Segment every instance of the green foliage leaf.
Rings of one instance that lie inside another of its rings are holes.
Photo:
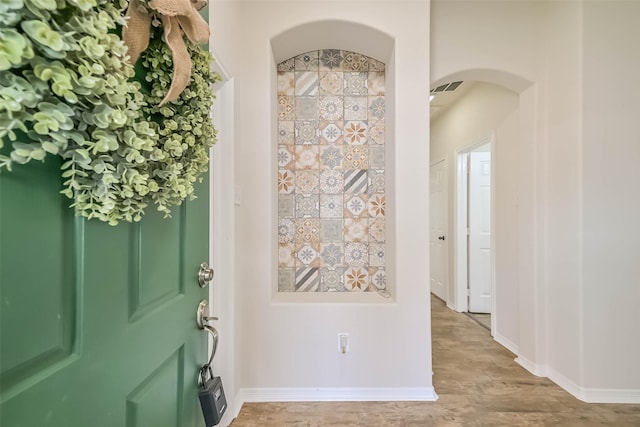
[[[211,54],[186,41],[193,63],[191,83],[177,101],[162,107],[157,106],[170,86],[173,69],[171,53],[162,40],[160,28],[155,28],[150,45],[142,57],[142,75],[149,84],[145,91],[132,77],[136,74],[133,66],[125,61],[127,50],[115,29],[125,24],[123,12],[128,3],[124,0],[1,0],[0,8],[0,147],[6,142],[12,145],[9,155],[0,157],[0,169],[11,171],[12,164],[44,160],[48,154],[62,157],[63,194],[74,201],[71,205],[79,215],[113,224],[123,221],[139,221],[150,206],[169,215],[173,206],[194,197],[193,186],[208,168],[208,149],[215,141],[216,134],[210,118],[213,95],[210,87],[219,77],[210,71]]]

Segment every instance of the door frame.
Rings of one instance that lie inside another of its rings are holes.
[[[430,162],[430,172],[432,167],[442,162],[444,166],[444,174],[443,191],[445,195],[444,200],[444,223],[445,237],[448,233],[449,229],[449,196],[448,192],[449,186],[449,170],[448,157],[445,155]],[[445,240],[445,257],[444,274],[446,299],[445,302],[449,308],[453,308],[451,304],[452,298],[452,293],[451,286],[449,282],[450,256],[449,249],[449,243]],[[429,291],[431,294],[431,289]],[[430,259],[429,264],[430,266]]]
[[[212,116],[217,132],[217,143],[209,150],[210,162],[210,229],[209,242],[210,264],[215,272],[215,276],[209,287],[208,295],[210,315],[220,318],[213,323],[219,333],[219,341],[213,365],[214,374],[222,378],[228,406],[220,424],[227,425],[237,416],[239,409],[236,398],[235,329],[235,293],[234,289],[235,279],[235,179],[235,119],[234,112],[235,88],[234,79],[228,74],[216,52],[210,48],[215,59],[211,68],[222,76],[222,81],[215,84],[213,88],[216,98],[212,110]],[[212,350],[212,340],[208,333],[208,352]]]
[[[491,249],[490,260],[492,297],[491,322],[491,333],[493,337],[496,323],[495,249],[495,198],[496,154],[495,131],[490,134],[473,142],[461,149],[456,151],[456,163],[454,209],[454,288],[455,300],[454,309],[459,312],[468,312],[468,241],[467,237],[468,191],[467,170],[468,166],[467,159],[470,152],[482,145],[490,144],[491,150],[491,168],[490,172],[491,180],[491,212],[490,216],[491,232]]]

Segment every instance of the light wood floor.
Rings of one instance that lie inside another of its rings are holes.
[[[640,427],[640,405],[586,404],[576,399],[547,379],[535,377],[514,362],[514,355],[492,340],[488,331],[469,317],[447,309],[442,301],[432,297],[432,327],[434,386],[440,398],[435,402],[342,402],[248,403],[243,406],[237,419],[232,423],[232,427],[331,426],[398,427],[437,426],[502,426],[506,427],[535,426],[592,427],[599,426]]]

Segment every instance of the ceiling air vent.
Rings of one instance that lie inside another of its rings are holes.
[[[430,91],[431,93],[450,92],[455,90],[464,82],[462,81],[458,81],[456,82],[448,83],[437,87],[437,88],[433,89]]]

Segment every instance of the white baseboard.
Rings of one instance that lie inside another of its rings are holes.
[[[498,333],[495,333],[494,337],[494,340],[511,352],[516,355],[519,353],[519,346],[510,340]]]
[[[234,408],[237,416],[244,402],[298,402],[321,401],[436,401],[438,397],[433,387],[425,387],[423,388],[244,388],[240,389],[235,400]]]
[[[601,389],[581,387],[573,381],[546,365],[538,365],[519,355],[515,361],[534,375],[541,377],[547,377],[560,387],[578,399],[588,403],[619,403],[640,404],[640,390],[636,389]]]
[[[283,402],[306,401],[435,401],[438,397],[432,386],[423,388],[244,388],[239,390],[238,396],[242,402]]]
[[[520,355],[515,359],[515,362],[534,375],[540,377],[547,377],[547,369],[546,365],[539,365],[532,362],[524,357]]]
[[[640,404],[640,389],[632,390],[606,389],[597,389],[583,388],[583,396],[582,400],[588,403],[609,403],[632,404]]]

